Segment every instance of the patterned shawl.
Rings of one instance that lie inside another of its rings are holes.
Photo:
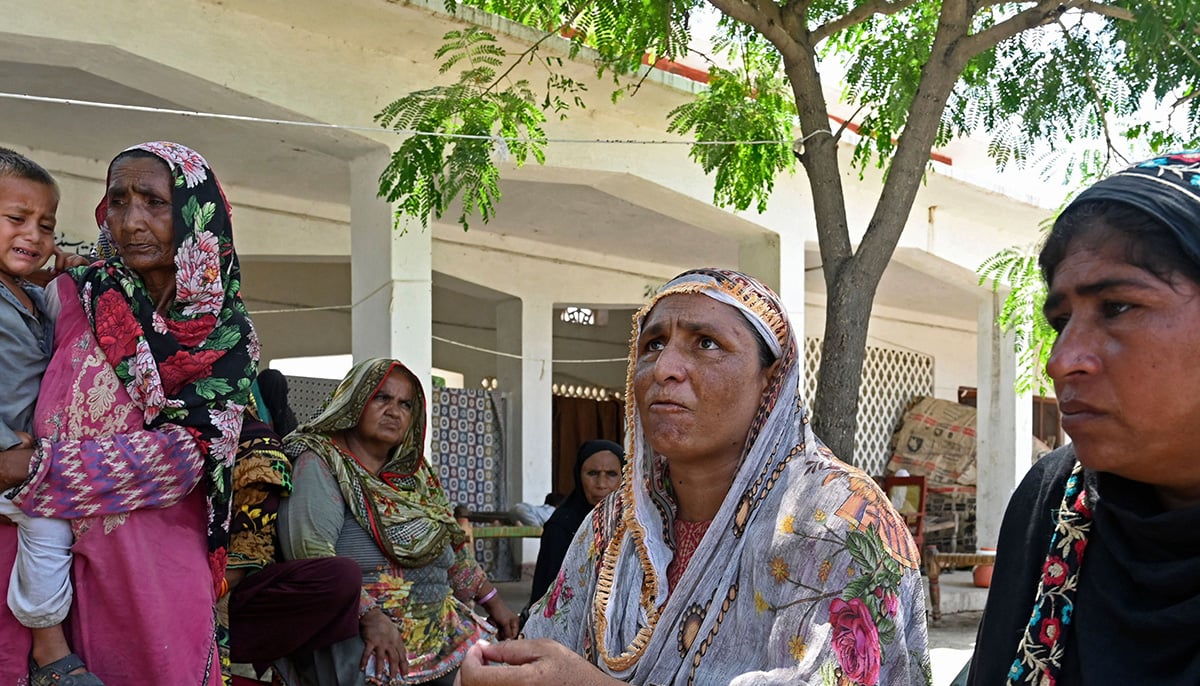
[[[327,407],[321,414],[285,438],[285,449],[293,459],[305,451],[312,451],[324,461],[339,484],[343,496],[355,519],[373,538],[384,552],[402,566],[409,568],[426,566],[442,553],[446,544],[456,545],[466,540],[466,535],[454,518],[450,504],[438,479],[423,456],[426,424],[426,401],[422,386],[413,373],[396,359],[374,358],[360,363],[351,369],[335,390]],[[392,449],[379,475],[372,474],[352,455],[332,442],[332,434],[354,428],[359,422],[367,404],[394,370],[408,376],[415,392],[412,410],[412,422],[402,443]]]
[[[197,153],[176,143],[152,142],[129,148],[147,151],[165,161],[173,178],[172,204],[176,274],[176,296],[166,316],[158,314],[140,275],[125,265],[119,255],[89,266],[70,270],[99,345],[135,403],[144,410],[146,426],[152,428],[171,423],[186,428],[196,439],[203,458],[209,513],[208,542],[215,589],[224,575],[229,537],[231,474],[241,425],[259,355],[259,343],[240,297],[240,270],[233,244],[230,210],[223,193],[207,162]],[[108,234],[106,197],[97,206],[96,215],[102,234]]]
[[[685,273],[664,286],[634,318],[626,399],[627,461],[621,487],[599,505],[577,535],[551,591],[533,607],[524,633],[528,638],[551,637],[585,656],[608,674],[631,683],[680,684],[697,683],[928,684],[927,640],[917,552],[903,521],[869,477],[835,459],[811,432],[800,396],[799,349],[781,301],[768,288],[744,274],[706,268]],[[647,314],[663,297],[697,292],[739,309],[780,360],[753,419],[733,484],[672,594],[668,589],[667,570],[673,558],[675,509],[666,460],[654,454],[644,434],[632,382],[640,332]]]
[[[1146,160],[1115,173],[1097,182],[1078,195],[1059,217],[1065,216],[1081,204],[1099,200],[1116,201],[1137,207],[1165,225],[1179,241],[1185,255],[1193,262],[1200,265],[1200,151],[1181,151]]]

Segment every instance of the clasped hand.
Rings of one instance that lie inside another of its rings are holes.
[[[608,686],[621,683],[605,675],[583,658],[556,641],[548,639],[506,641],[492,644],[481,642],[469,649],[461,666],[455,686],[560,686],[565,683],[574,686]]]

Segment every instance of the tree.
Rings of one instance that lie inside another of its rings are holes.
[[[542,54],[542,41],[559,35],[570,39],[572,57],[589,48],[599,74],[613,78],[614,98],[637,90],[645,56],[674,58],[688,50],[690,17],[707,5],[722,14],[715,48],[736,68],[711,67],[709,90],[670,113],[669,130],[695,135],[691,156],[714,177],[714,202],[725,207],[763,209],[777,175],[801,162],[811,190],[827,297],[827,317],[814,413],[816,431],[838,455],[852,459],[868,320],[878,283],[897,245],[935,145],[984,129],[992,134],[990,152],[1000,165],[1026,162],[1038,141],[1103,140],[1100,151],[1076,159],[1077,168],[1093,171],[1112,159],[1122,138],[1138,138],[1159,149],[1194,139],[1200,119],[1194,90],[1200,70],[1196,0],[1033,0],[1022,2],[956,0],[446,0],[449,10],[466,4],[546,31],[544,38],[519,55],[508,55],[489,34],[474,27],[449,33],[439,53],[444,72],[463,65],[458,83],[410,94],[389,105],[377,118],[383,126],[461,136],[457,138],[414,136],[406,140],[381,178],[381,193],[414,217],[440,216],[461,194],[464,228],[474,212],[486,222],[498,193],[497,153],[522,165],[530,155],[542,162],[546,111],[564,117],[584,104],[586,85],[561,76],[559,58]],[[842,101],[858,109],[852,119],[860,135],[852,160],[860,172],[872,163],[885,169],[884,186],[861,242],[852,245],[837,149],[845,124],[833,130],[823,79],[841,70]],[[1164,121],[1136,121],[1145,97],[1186,118],[1183,134]],[[540,64],[548,74],[545,88],[509,79],[514,65]]]

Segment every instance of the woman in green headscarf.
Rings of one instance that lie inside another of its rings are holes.
[[[285,449],[294,461],[293,493],[280,512],[280,534],[284,555],[290,559],[343,556],[358,560],[364,575],[359,636],[308,655],[293,656],[278,666],[287,683],[314,683],[318,686],[373,683],[440,683],[451,678],[469,647],[496,631],[471,611],[472,600],[485,607],[501,639],[516,636],[517,618],[496,593],[468,546],[440,483],[423,456],[426,416],[425,398],[419,380],[399,361],[379,358],[357,364],[338,386],[325,412],[286,438]]]

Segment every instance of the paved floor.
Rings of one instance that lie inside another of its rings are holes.
[[[940,621],[931,623],[928,630],[934,686],[948,686],[971,657],[977,629],[982,613],[981,611],[965,611],[951,614],[945,614]]]
[[[943,610],[963,610],[945,613],[940,621],[931,623],[929,629],[930,652],[934,686],[947,686],[971,657],[986,590],[970,586],[970,572],[956,572],[942,576]],[[530,583],[527,579],[522,581],[496,583],[501,595],[516,612],[529,600]]]

